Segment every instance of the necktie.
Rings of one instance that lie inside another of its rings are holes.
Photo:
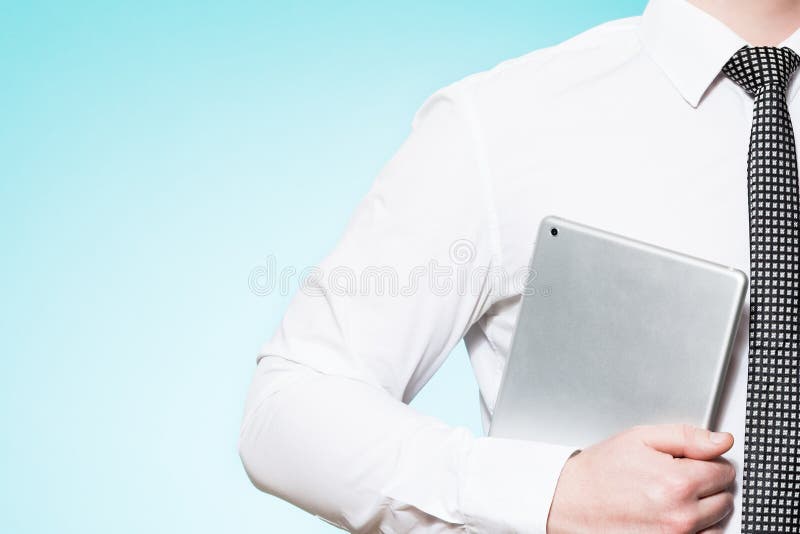
[[[800,408],[800,358],[798,350],[800,264],[798,247],[800,243],[800,198],[798,194],[798,174],[794,135],[786,101],[786,90],[790,77],[800,63],[800,57],[789,48],[745,47],[738,51],[721,70],[755,99],[748,160],[748,179],[750,234],[750,324],[743,479],[742,533],[800,533],[800,455],[798,451],[798,432]]]

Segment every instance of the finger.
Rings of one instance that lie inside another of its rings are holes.
[[[730,449],[733,443],[733,436],[726,432],[712,432],[708,430],[690,425],[678,424],[668,424],[666,425],[645,425],[634,427],[634,431],[642,439],[643,443],[656,450],[669,454],[674,457],[684,457],[699,460],[709,460],[717,457]]]
[[[713,526],[698,532],[698,534],[722,534],[724,529],[720,526]]]
[[[715,494],[726,490],[734,481],[736,477],[736,472],[733,464],[723,458],[718,458],[706,461],[690,459],[691,458],[676,458],[674,461],[682,475],[693,481],[696,489],[694,494],[698,499]]]
[[[700,531],[714,526],[727,516],[733,509],[733,493],[725,491],[698,500],[697,503],[699,520],[696,528]]]

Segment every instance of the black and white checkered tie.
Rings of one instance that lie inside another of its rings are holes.
[[[800,454],[798,450],[798,427],[800,423],[800,356],[798,352],[798,329],[800,325],[800,250],[800,200],[794,135],[786,101],[786,91],[789,80],[800,63],[800,57],[789,48],[763,47],[743,47],[723,66],[723,72],[755,99],[748,161],[749,216],[750,220],[750,318],[742,521],[742,533],[800,533]]]

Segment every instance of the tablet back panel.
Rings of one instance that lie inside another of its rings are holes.
[[[636,424],[689,423],[708,428],[713,420],[736,332],[747,285],[746,275],[738,270],[702,260],[549,215],[541,222],[530,267],[531,272],[518,317],[511,352],[506,366],[490,429],[491,436],[532,440],[584,447]]]

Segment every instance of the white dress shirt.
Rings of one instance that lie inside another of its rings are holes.
[[[407,405],[461,339],[465,340],[480,391],[484,428],[488,428],[509,349],[522,288],[513,276],[527,267],[538,223],[544,215],[553,214],[750,272],[746,165],[753,101],[719,71],[744,41],[720,22],[682,0],[652,0],[642,16],[608,22],[556,46],[538,50],[452,84],[432,95],[415,116],[411,135],[379,175],[355,213],[345,233],[310,284],[296,295],[274,337],[262,348],[247,401],[240,439],[240,454],[249,477],[259,487],[349,530],[364,532],[543,532],[561,467],[575,449],[542,443],[481,437],[419,413]],[[748,301],[746,302],[715,428],[733,433],[736,445],[725,456],[738,468],[736,511],[724,521],[725,532],[739,532],[747,366]],[[795,99],[799,84],[795,76],[787,92],[794,124],[799,124]],[[800,53],[800,31],[783,43]],[[447,273],[433,282],[435,270]],[[469,284],[458,277],[467,271]]]

